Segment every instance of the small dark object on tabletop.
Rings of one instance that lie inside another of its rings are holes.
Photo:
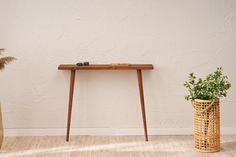
[[[89,62],[84,62],[83,65],[85,66],[89,66]]]
[[[79,62],[80,63],[76,63],[77,66],[83,66],[83,63]]]

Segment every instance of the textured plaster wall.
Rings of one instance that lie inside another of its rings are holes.
[[[69,72],[57,70],[57,66],[62,63],[75,63],[79,61],[89,61],[93,63],[109,63],[113,62],[136,63],[153,63],[156,70],[143,72],[144,85],[148,126],[154,128],[191,128],[193,123],[192,116],[193,116],[191,103],[184,100],[185,91],[183,83],[189,73],[194,71],[197,75],[202,76],[215,70],[217,66],[222,66],[232,82],[232,87],[227,98],[221,102],[221,123],[223,127],[236,127],[235,113],[236,109],[236,75],[235,71],[236,65],[236,0],[181,0],[177,1],[171,0],[77,0],[0,0],[0,46],[6,49],[5,54],[15,56],[19,59],[7,67],[0,75],[0,98],[2,105],[4,124],[5,128],[25,129],[42,128],[64,128],[66,123],[69,83]],[[89,128],[141,128],[142,124],[136,75],[136,71],[82,71],[76,74],[76,83],[73,106],[72,127]]]

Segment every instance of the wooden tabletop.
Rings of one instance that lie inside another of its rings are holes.
[[[74,64],[60,64],[58,67],[59,70],[152,70],[154,68],[152,64],[92,64],[88,66],[78,66]]]

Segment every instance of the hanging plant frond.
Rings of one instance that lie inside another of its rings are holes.
[[[8,64],[14,60],[16,60],[16,58],[11,56],[6,56],[8,57],[4,57],[0,58],[0,70],[3,70],[4,69],[6,64]],[[2,55],[1,51],[5,51],[4,50],[3,48],[0,48],[0,55]]]
[[[0,70],[3,70],[4,69],[6,64],[8,64],[17,58],[9,56],[8,57],[4,57],[0,58]]]

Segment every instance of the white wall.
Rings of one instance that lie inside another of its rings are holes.
[[[182,129],[184,133],[190,132],[193,124],[193,113],[191,103],[184,100],[185,91],[183,84],[189,72],[195,72],[199,77],[214,71],[218,66],[222,66],[232,82],[232,87],[227,98],[221,104],[221,127],[230,133],[235,133],[236,123],[235,113],[236,107],[236,75],[235,70],[236,44],[236,1],[232,0],[150,0],[27,0],[18,1],[14,0],[0,0],[0,46],[6,49],[5,54],[15,56],[19,59],[7,67],[0,75],[0,93],[5,126],[7,134],[28,134],[32,130],[36,130],[35,134],[39,134],[46,130],[62,130],[62,135],[65,132],[69,84],[69,72],[57,70],[57,66],[62,63],[75,63],[79,61],[89,61],[93,63],[110,63],[114,62],[133,63],[153,63],[156,70],[143,72],[147,118],[149,128],[164,133],[176,133]],[[135,71],[82,71],[77,73],[73,107],[72,128],[83,128],[89,132],[89,128],[100,128],[101,132],[114,129],[130,129],[142,131],[142,125],[137,82]]]

